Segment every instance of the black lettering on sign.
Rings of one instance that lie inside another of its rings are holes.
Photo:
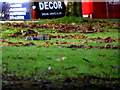
[[[62,9],[62,2],[61,1],[55,2],[57,1],[51,2],[52,1],[48,2],[39,2],[39,9],[42,10],[57,9]]]

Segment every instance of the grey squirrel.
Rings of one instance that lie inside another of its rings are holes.
[[[51,39],[49,35],[45,34],[39,34],[36,36],[27,36],[25,40],[50,40]]]

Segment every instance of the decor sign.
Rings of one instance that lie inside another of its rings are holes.
[[[54,2],[50,1],[48,2],[40,2],[36,3],[37,10],[36,8],[36,10],[38,18],[45,18],[43,19],[48,18],[52,18],[63,17],[65,14],[65,6],[64,2],[58,1],[52,1]]]

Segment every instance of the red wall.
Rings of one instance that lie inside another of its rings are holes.
[[[93,18],[98,19],[116,19],[120,18],[120,4],[111,4],[107,2],[93,2]]]
[[[109,4],[108,2],[108,14],[109,12],[108,18],[116,18],[120,19],[120,3],[118,4]]]
[[[82,2],[82,14],[84,15],[88,15],[92,14],[92,18],[99,19],[119,19],[120,17],[120,3],[115,4],[106,2]]]
[[[82,14],[85,15],[91,15],[89,14],[93,13],[93,3],[91,2],[82,2]]]
[[[107,16],[106,7],[106,3],[104,2],[93,2],[93,18],[100,19],[105,19]]]

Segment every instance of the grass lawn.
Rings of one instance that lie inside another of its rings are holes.
[[[89,23],[84,22],[80,19],[76,18],[73,22],[72,19],[68,19],[68,22],[64,22],[67,20],[62,18],[60,19],[47,20],[46,28],[41,28],[31,27],[29,26],[25,28],[15,26],[16,23],[10,24],[12,25],[6,24],[2,24],[1,28],[2,38],[0,38],[5,40],[3,41],[2,39],[2,45],[1,43],[2,49],[2,60],[1,67],[2,65],[3,84],[3,88],[5,84],[6,85],[10,86],[11,85],[16,85],[22,83],[24,87],[28,87],[33,86],[33,82],[49,82],[54,83],[53,87],[65,86],[66,88],[66,83],[76,87],[87,86],[96,86],[113,89],[114,88],[112,87],[117,88],[120,86],[119,81],[120,81],[119,72],[120,67],[119,64],[119,41],[120,39],[118,33],[119,33],[118,24],[119,23],[111,23],[100,20],[101,21],[90,20],[86,21]],[[16,37],[9,37],[10,34],[18,32],[21,30],[25,31],[28,29],[30,29],[35,31],[36,32],[53,35],[56,38],[51,38],[51,40],[29,41],[25,40],[26,36],[20,35]],[[93,26],[95,30],[103,30],[105,30],[101,32],[99,31],[98,32],[86,33],[72,30],[74,29],[73,27],[83,26],[86,31],[91,24]],[[44,22],[25,23],[21,24],[21,26],[28,25],[36,25],[38,26],[42,24],[46,23],[46,21]],[[62,30],[62,25],[64,26],[68,26],[70,31],[69,33],[65,32],[58,32],[56,31]],[[36,45],[25,46],[26,43],[30,43],[31,42],[35,44]],[[37,83],[38,87],[43,87],[43,85],[47,85],[42,83],[41,85]],[[20,44],[14,44],[19,42],[20,42],[24,43],[24,45]],[[84,48],[79,48],[79,44],[80,45],[84,46]],[[66,37],[58,37],[58,35],[65,36],[66,34]],[[52,87],[52,85],[48,83],[48,87]],[[81,38],[81,36],[85,36],[85,38]],[[10,44],[11,41],[13,44]],[[60,86],[55,86],[55,85],[59,85]],[[86,18],[85,21],[87,20]],[[99,37],[100,39],[97,38]]]

